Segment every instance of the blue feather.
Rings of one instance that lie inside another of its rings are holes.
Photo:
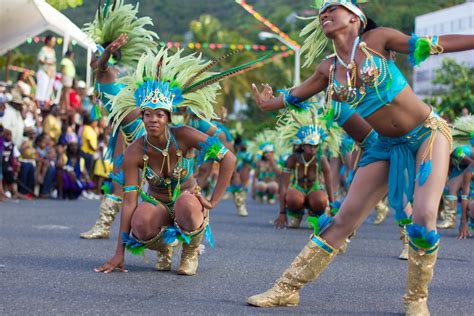
[[[432,169],[432,162],[430,159],[429,161],[425,161],[421,164],[415,180],[418,180],[419,182],[419,186],[423,186],[426,182],[428,178],[431,173]]]
[[[425,226],[421,226],[415,223],[412,224],[408,225],[407,224],[406,229],[411,241],[417,246],[421,248],[428,249],[433,247],[439,242],[440,236],[434,229],[428,232]]]
[[[113,181],[121,185],[122,187],[124,184],[124,173],[122,168],[118,173],[110,173],[109,176],[111,179]]]
[[[211,248],[215,247],[214,246],[214,238],[211,229],[210,225],[207,225],[206,229],[205,230],[205,235],[206,239],[208,242]]]
[[[120,169],[122,167],[124,155],[123,153],[116,157],[116,159],[114,161],[114,166],[116,169]]]

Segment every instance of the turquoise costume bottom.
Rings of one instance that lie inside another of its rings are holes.
[[[419,149],[426,139],[436,134],[431,132],[439,130],[446,137],[450,136],[446,122],[439,118],[437,115],[431,114],[427,120],[408,133],[400,137],[393,138],[379,135],[377,140],[373,145],[366,148],[358,165],[359,167],[363,167],[375,162],[384,160],[390,162],[388,182],[388,199],[390,207],[395,210],[395,218],[399,224],[408,224],[410,220],[404,211],[405,206],[413,200],[415,181],[418,180],[421,187],[426,181],[431,171],[431,156],[432,142],[430,142],[431,148],[427,148],[427,154],[423,157],[419,172],[416,175],[416,156]]]
[[[110,137],[109,143],[105,158],[111,160],[114,154],[117,140],[118,136],[121,131],[126,145],[130,144],[136,139],[145,135],[146,131],[141,117],[137,117],[134,121],[120,127],[120,131],[118,130],[113,133]]]

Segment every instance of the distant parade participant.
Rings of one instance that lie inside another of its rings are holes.
[[[258,106],[265,110],[273,110],[285,107],[304,107],[305,100],[327,88],[328,97],[349,106],[357,112],[351,119],[363,118],[379,135],[376,141],[363,155],[347,197],[333,221],[320,223],[319,230],[271,289],[264,293],[250,297],[247,302],[252,305],[263,307],[280,306],[293,306],[299,303],[299,289],[317,277],[333,259],[342,243],[363,221],[375,204],[385,196],[388,184],[388,198],[390,207],[394,209],[397,220],[413,220],[406,228],[410,242],[406,291],[404,297],[406,315],[429,315],[428,304],[428,288],[432,280],[440,238],[436,231],[436,216],[447,173],[452,139],[447,123],[433,112],[432,108],[416,98],[407,81],[391,58],[391,51],[408,54],[413,64],[418,64],[433,54],[474,49],[474,35],[449,35],[426,37],[408,36],[389,28],[380,28],[368,18],[355,1],[339,0],[317,1],[319,14],[302,33],[309,35],[302,51],[309,49],[310,62],[323,50],[328,40],[332,40],[335,54],[322,61],[312,77],[299,86],[284,92],[282,96],[275,98],[268,87],[261,93],[253,86]],[[413,201],[413,214],[409,219],[403,209]],[[359,121],[353,128],[364,132],[367,126]]]
[[[248,216],[246,204],[248,192],[248,186],[250,175],[254,162],[253,156],[248,149],[249,143],[239,135],[236,135],[234,143],[234,147],[237,159],[236,169],[232,177],[231,184],[227,190],[232,194],[234,203],[237,209],[238,215],[244,217]]]
[[[285,166],[282,170],[282,176],[280,194],[280,213],[274,224],[279,228],[284,228],[287,224],[289,228],[298,228],[303,218],[306,208],[310,218],[317,218],[323,215],[330,202],[334,202],[331,169],[326,154],[326,149],[331,146],[333,154],[337,154],[341,143],[340,137],[323,129],[314,110],[290,115],[285,119],[283,119],[277,133],[282,140],[291,141],[301,147],[301,151],[293,153],[286,161]]]
[[[474,203],[473,199],[474,195],[474,164],[472,161],[461,173],[462,180],[461,185],[462,189],[461,194],[461,219],[459,229],[458,239],[465,239],[471,236],[470,230],[474,230]],[[468,148],[472,146],[474,139],[474,115],[468,115],[457,118],[452,127],[452,131],[455,147],[454,153],[458,148]],[[454,215],[450,215],[451,219],[455,224],[457,208],[457,194],[456,199],[446,210],[450,209],[454,209]],[[457,160],[464,155],[455,154]],[[449,187],[449,180],[448,182],[448,189]]]
[[[275,204],[277,194],[279,189],[280,173],[276,158],[276,147],[275,143],[277,135],[275,130],[264,130],[256,136],[253,142],[254,144],[255,170],[252,183],[252,190],[255,196],[260,203],[264,203]]]
[[[462,189],[464,175],[469,165],[473,163],[474,153],[473,147],[474,143],[474,135],[468,134],[473,124],[474,117],[471,115],[458,118],[455,122],[453,128],[453,134],[457,137],[463,137],[461,142],[456,142],[450,157],[450,169],[447,183],[445,191],[443,195],[443,209],[441,210],[440,217],[441,221],[437,226],[438,228],[445,229],[455,228],[456,224],[458,197],[458,192]]]
[[[156,51],[157,34],[144,28],[153,24],[150,17],[137,18],[138,6],[125,5],[122,0],[115,0],[112,4],[108,1],[98,9],[94,21],[86,25],[85,30],[97,45],[97,52],[93,55],[91,66],[95,73],[95,93],[107,115],[109,122],[113,120],[120,122],[120,128],[116,130],[110,139],[106,157],[114,162],[114,176],[110,177],[117,180],[117,175],[120,170],[120,156],[123,152],[126,145],[130,144],[139,137],[143,136],[145,132],[140,111],[136,109],[132,109],[118,117],[113,108],[111,98],[116,95],[123,89],[124,85],[118,82],[119,78],[123,76],[125,72],[134,69],[141,55],[147,50]],[[99,216],[95,224],[89,231],[82,233],[80,237],[86,239],[93,239],[108,238],[112,224],[122,205],[122,192],[119,183],[115,182],[108,182],[103,186],[104,194],[99,207]],[[92,120],[100,119],[103,112],[95,103],[90,115]]]

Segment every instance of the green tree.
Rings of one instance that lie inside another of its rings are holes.
[[[464,107],[467,107],[471,113],[474,113],[474,68],[469,68],[464,64],[458,64],[455,60],[448,58],[443,60],[442,68],[436,70],[435,77],[433,82],[438,88],[433,94],[432,98],[428,102],[435,105],[441,113],[452,119],[459,115]]]
[[[53,6],[55,8],[60,11],[64,10],[68,8],[75,8],[78,6],[84,5],[83,4],[83,0],[47,0],[46,2]]]

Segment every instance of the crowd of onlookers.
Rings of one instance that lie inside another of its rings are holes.
[[[15,82],[0,82],[0,181],[0,202],[9,199],[55,198],[62,199],[75,199],[80,197],[99,200],[103,181],[107,178],[112,166],[104,158],[109,132],[105,117],[92,120],[89,114],[95,101],[92,88],[87,89],[85,81],[77,80],[74,63],[74,54],[68,50],[60,63],[60,71],[56,72],[56,60],[54,46],[55,39],[48,35],[38,55],[38,70],[34,76],[31,72],[19,73]]]

